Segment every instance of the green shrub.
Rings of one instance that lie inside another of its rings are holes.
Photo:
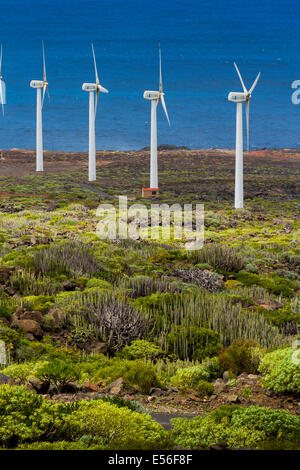
[[[168,353],[177,355],[181,359],[187,358],[200,361],[208,357],[216,356],[221,349],[221,345],[218,333],[207,328],[195,327],[174,326],[168,334],[166,340]]]
[[[218,357],[214,357],[212,358],[208,358],[203,361],[201,365],[206,372],[207,372],[209,376],[208,380],[211,382],[215,380],[221,376],[222,375],[224,371],[224,367],[220,362]]]
[[[214,385],[206,381],[200,380],[195,388],[195,389],[197,393],[200,397],[204,397],[207,396],[207,397],[211,396],[214,392]]]
[[[143,361],[131,361],[131,363],[127,370],[124,374],[124,378],[126,382],[130,385],[136,388],[144,393],[149,393],[151,388],[158,385],[158,381],[156,373],[154,367],[144,363]]]
[[[52,360],[43,362],[37,366],[35,372],[35,376],[40,379],[48,382],[56,387],[57,392],[60,392],[64,386],[73,381],[80,380],[80,372],[77,365],[69,361],[64,360],[60,359],[54,359]]]
[[[257,370],[258,364],[255,360],[252,353],[252,348],[257,346],[253,341],[240,339],[235,341],[229,346],[221,351],[219,355],[219,360],[222,365],[224,369],[232,371],[233,373],[237,375],[243,372],[256,374]]]
[[[184,390],[187,389],[196,389],[200,382],[208,381],[209,377],[209,373],[201,366],[194,366],[178,369],[177,371],[171,380],[171,384]]]
[[[1,317],[5,318],[9,318],[16,310],[18,304],[17,303],[16,299],[8,297],[5,297],[2,293],[2,296],[0,293],[0,319]]]
[[[79,410],[66,417],[67,431],[73,439],[85,435],[97,436],[102,438],[106,449],[123,450],[158,450],[167,448],[168,444],[168,435],[166,431],[148,415],[130,411],[128,408],[120,408],[102,401],[98,400],[95,402],[82,402]]]
[[[16,450],[37,451],[60,451],[83,450],[92,450],[91,447],[86,446],[85,443],[79,440],[74,442],[63,441],[51,442],[36,442],[28,444],[22,444],[17,447]],[[93,450],[102,450],[104,445],[100,445],[93,448]]]
[[[41,295],[35,296],[37,295],[30,295],[32,296],[23,297],[22,301],[23,305],[30,309],[39,311],[44,312],[46,312],[53,306],[54,302],[54,298],[53,296]]]
[[[163,354],[162,350],[155,344],[145,340],[136,340],[131,343],[132,344],[122,349],[118,356],[127,359],[147,359],[154,360],[158,357],[162,356]]]
[[[285,410],[274,410],[257,406],[249,406],[251,407],[236,410],[232,415],[231,426],[236,427],[245,427],[247,428],[265,432],[268,438],[280,439],[282,438],[293,441],[296,437],[300,439],[300,417],[292,415],[291,413]]]
[[[129,400],[125,398],[123,398],[117,395],[113,396],[109,396],[101,397],[101,401],[107,402],[120,408],[124,407],[137,412],[144,413],[144,409],[140,402],[139,402],[135,400]]]
[[[35,393],[29,391],[23,386],[18,386],[0,385],[0,443],[11,448],[22,442],[36,440],[42,436],[47,435],[54,426],[57,419],[51,412],[51,404]]]
[[[266,354],[262,360],[259,367],[259,371],[265,375],[262,379],[263,385],[269,389],[279,393],[289,392],[299,394],[300,392],[300,349],[290,347],[288,348],[280,349]]]
[[[279,441],[283,438],[290,442],[299,439],[300,425],[300,418],[289,413],[288,411],[276,410],[255,406],[251,406],[247,408],[243,408],[235,406],[222,406],[204,417],[197,417],[190,420],[179,418],[171,420],[173,425],[172,432],[175,441],[175,445],[193,449],[203,448],[207,449],[210,445],[215,444],[221,441],[226,443],[230,449],[236,449],[246,446],[254,449],[261,448],[261,443],[267,440],[275,442]]]
[[[297,285],[294,281],[289,280],[276,275],[268,276],[263,276],[243,271],[240,271],[236,276],[237,280],[241,282],[247,286],[257,285],[264,288],[270,292],[275,295],[282,295],[286,297],[291,297],[294,293],[295,289]]]
[[[26,362],[28,363],[13,364],[9,365],[9,366],[2,370],[2,373],[14,379],[19,379],[24,384],[25,384],[29,377],[32,375],[35,365],[34,363],[30,363]]]
[[[158,380],[156,372],[153,366],[141,360],[123,360],[116,358],[109,360],[103,360],[99,362],[96,361],[92,364],[81,364],[80,370],[87,375],[92,382],[101,382],[106,386],[122,376],[127,384],[144,393],[148,393],[152,387],[158,386]]]
[[[11,350],[16,348],[18,346],[20,339],[20,333],[17,331],[5,326],[0,323],[0,341],[4,341],[7,350]]]
[[[107,281],[101,279],[93,278],[91,279],[89,279],[86,284],[86,288],[92,288],[107,289],[111,289],[113,288],[112,284]]]

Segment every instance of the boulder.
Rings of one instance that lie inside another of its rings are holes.
[[[110,384],[102,391],[105,393],[107,393],[113,395],[117,395],[121,393],[124,390],[125,386],[125,382],[123,378],[121,377],[119,378]]]
[[[252,374],[248,374],[247,379],[247,380],[252,381],[258,380],[259,378],[259,376],[257,375]]]
[[[22,314],[21,318],[25,320],[33,320],[42,325],[44,321],[44,317],[42,313],[38,311],[26,311]]]
[[[30,377],[28,380],[27,384],[32,386],[34,390],[38,393],[44,394],[47,393],[47,392],[49,388],[49,382],[47,381],[43,381],[35,377]]]
[[[36,338],[42,338],[43,334],[43,333],[42,329],[40,325],[37,321],[28,319],[17,320],[13,321],[12,325],[10,326],[19,328],[26,333],[31,334]]]
[[[1,373],[0,374],[0,385],[7,384],[9,382],[10,378],[7,376]]]
[[[223,379],[226,384],[230,379],[232,376],[231,372],[229,371],[224,371],[223,375]]]
[[[240,399],[239,399],[238,395],[234,394],[231,394],[227,396],[227,402],[230,403],[236,404],[240,403]]]
[[[74,382],[69,382],[63,386],[60,391],[62,393],[71,393],[73,394],[78,392],[81,388],[81,387],[78,383]]]
[[[84,393],[95,392],[99,392],[100,390],[99,386],[96,384],[89,382],[84,382],[82,386],[82,392]]]
[[[282,307],[284,305],[281,303],[273,300],[263,299],[253,299],[256,304],[260,305],[260,307],[264,308],[264,309],[269,311],[276,310]]]
[[[151,388],[149,395],[152,396],[156,397],[160,397],[160,396],[164,395],[164,394],[161,388]]]
[[[12,272],[15,271],[15,267],[4,267],[0,269],[0,283],[1,281],[6,282],[8,280]]]
[[[210,445],[209,450],[227,450],[228,446],[226,442],[220,442],[216,444]]]
[[[226,389],[226,385],[224,381],[223,380],[219,378],[214,383],[214,392],[217,394],[224,391]]]

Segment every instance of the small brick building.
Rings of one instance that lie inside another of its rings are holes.
[[[158,188],[142,188],[142,197],[157,197],[159,193],[158,190]]]

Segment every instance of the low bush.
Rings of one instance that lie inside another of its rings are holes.
[[[221,351],[219,355],[219,360],[222,365],[224,369],[232,371],[236,375],[237,375],[243,372],[256,374],[259,363],[256,359],[256,356],[252,353],[252,349],[258,346],[253,341],[240,339],[235,341],[229,346]]]
[[[118,356],[125,359],[145,359],[154,360],[159,357],[163,356],[163,351],[155,344],[145,340],[134,340],[131,345],[127,346],[121,350]]]
[[[80,379],[81,374],[77,364],[75,364],[70,361],[59,359],[52,359],[54,360],[42,362],[39,366],[38,364],[35,371],[35,376],[40,379],[48,382],[56,388],[57,392],[60,392],[64,386],[73,381],[76,381]]]
[[[0,385],[0,443],[5,446],[10,447],[14,447],[18,444],[23,442],[36,440],[48,434],[55,425],[55,420],[59,421],[51,411],[51,404],[35,393],[29,391],[23,386],[18,386]]]
[[[203,381],[207,382],[209,379],[209,373],[205,369],[200,366],[194,366],[178,369],[177,371],[171,380],[171,384],[183,390],[193,389],[197,389],[198,385]]]
[[[3,341],[7,350],[11,350],[15,349],[18,345],[20,341],[20,333],[17,331],[8,327],[3,325],[0,322],[0,341]]]
[[[169,447],[168,433],[147,414],[133,412],[126,408],[119,408],[113,405],[98,400],[95,402],[82,402],[79,410],[66,417],[67,428],[67,432],[72,439],[77,439],[82,436],[86,435],[90,435],[102,438],[105,449],[122,450],[156,450],[165,449]]]
[[[149,393],[150,389],[158,385],[158,378],[155,369],[152,365],[147,363],[142,360],[124,360],[117,358],[110,359],[112,360],[105,359],[98,361],[97,360],[92,363],[81,363],[80,368],[82,375],[92,382],[98,383],[102,383],[102,385],[107,385],[119,378],[122,377],[127,384],[144,393]]]
[[[294,293],[297,287],[297,283],[288,279],[275,275],[269,276],[264,276],[244,271],[240,271],[236,276],[236,279],[241,282],[246,286],[251,286],[255,285],[260,286],[275,295],[282,295],[286,297],[291,297]]]
[[[26,362],[27,363],[19,363],[21,364],[14,363],[2,370],[2,373],[13,379],[18,379],[23,383],[21,384],[25,384],[29,377],[32,375],[35,365],[34,363],[30,363]]]
[[[196,327],[196,326],[187,327],[179,325],[172,327],[166,338],[167,353],[176,355],[181,359],[189,358],[189,359],[201,361],[206,358],[216,356],[220,350],[222,346],[220,342],[218,333],[207,328]]]
[[[206,381],[200,380],[195,388],[195,389],[197,393],[200,397],[207,397],[211,396],[214,392],[214,385]]]
[[[265,387],[278,393],[291,393],[300,394],[300,350],[289,346],[288,348],[280,349],[266,354],[260,363],[259,370],[262,374],[265,374],[262,380]]]
[[[241,447],[249,447],[253,449],[262,448],[261,446],[264,441],[278,442],[284,437],[289,443],[299,439],[300,425],[300,418],[289,413],[288,411],[276,410],[255,406],[251,406],[247,408],[242,408],[235,406],[222,406],[204,417],[197,417],[190,420],[186,419],[178,418],[172,420],[173,425],[172,432],[176,446],[192,449],[207,448],[211,445],[223,441],[232,449],[237,449]]]

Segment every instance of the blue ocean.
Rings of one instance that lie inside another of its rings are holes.
[[[183,145],[192,148],[233,148],[235,144],[235,105],[227,101],[228,91],[243,91],[232,63],[237,61],[247,88],[261,70],[261,77],[251,100],[250,113],[250,148],[300,147],[300,106],[292,103],[292,82],[300,79],[300,0],[150,0],[0,0],[1,27],[0,40],[3,44],[3,74],[7,89],[7,103],[4,120],[0,115],[0,148],[35,148],[35,107],[36,93],[29,85],[31,79],[42,79],[42,57],[41,40],[45,43],[50,102],[46,101],[43,111],[44,148],[50,150],[83,151],[88,150],[88,94],[81,90],[82,83],[95,81],[90,43],[94,42],[101,84],[109,90],[109,95],[101,94],[96,123],[96,149],[139,149],[150,144],[150,103],[143,99],[143,90],[158,88],[158,43],[161,43],[163,58],[163,78],[166,104],[172,125],[170,129],[160,106],[158,110],[158,144]]]

